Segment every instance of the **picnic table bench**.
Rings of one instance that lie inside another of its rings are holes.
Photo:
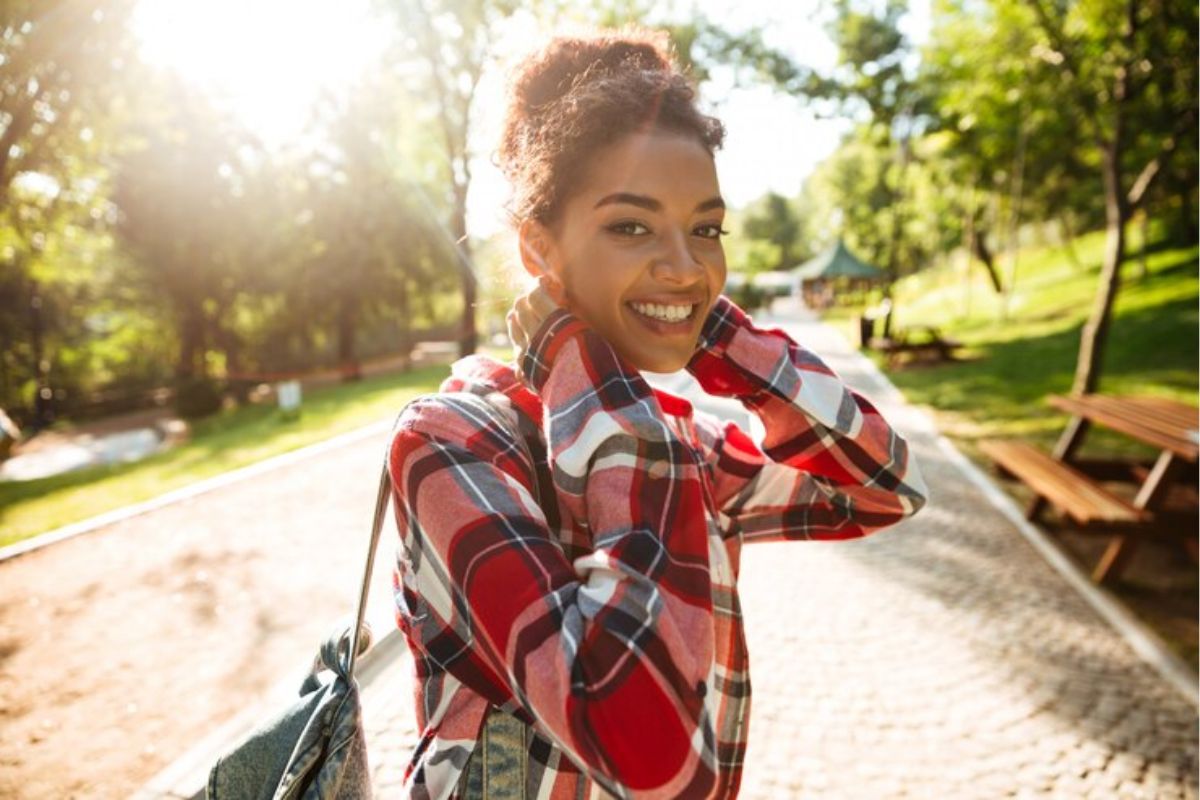
[[[1050,455],[1019,440],[984,440],[979,445],[1001,471],[1022,481],[1037,494],[1027,509],[1026,517],[1035,522],[1049,504],[1072,521],[1081,532],[1110,536],[1108,547],[1093,571],[1092,578],[1098,582],[1118,578],[1142,539],[1164,539],[1182,544],[1193,561],[1197,559],[1197,492],[1195,488],[1197,456],[1197,408],[1164,398],[1089,394],[1072,396],[1051,395],[1047,402],[1073,416]],[[1160,449],[1160,455],[1153,461],[1077,458],[1076,453],[1092,424],[1103,426]],[[1131,498],[1107,489],[1100,482],[1120,482],[1137,486]]]
[[[888,355],[888,368],[893,369],[900,366],[902,354],[909,354],[913,360],[921,360],[939,362],[955,360],[956,356],[955,351],[963,346],[960,342],[944,337],[936,326],[928,325],[918,325],[896,332],[892,337],[874,337],[869,340],[868,347]]]

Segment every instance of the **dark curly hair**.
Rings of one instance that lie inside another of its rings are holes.
[[[695,103],[696,93],[687,76],[675,66],[668,38],[664,32],[628,27],[618,30],[594,31],[578,36],[557,36],[521,61],[510,74],[508,103],[496,162],[512,184],[513,193],[506,210],[514,226],[531,217],[549,225],[555,221],[570,190],[587,168],[590,154],[633,133],[654,128],[695,137],[711,154],[722,145],[725,131],[720,121],[699,111]]]

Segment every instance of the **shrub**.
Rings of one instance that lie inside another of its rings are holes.
[[[175,407],[178,414],[185,419],[196,419],[210,415],[221,409],[223,401],[223,393],[218,383],[210,378],[202,377],[191,377],[178,380],[176,388]]]

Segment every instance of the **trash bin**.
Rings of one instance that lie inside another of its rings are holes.
[[[874,335],[875,318],[868,312],[860,315],[859,320],[860,344],[860,349],[868,349],[870,346],[870,342]]]

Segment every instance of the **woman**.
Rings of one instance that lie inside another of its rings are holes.
[[[539,284],[516,301],[507,321],[518,357],[508,365],[480,355],[458,361],[439,392],[410,403],[395,430],[390,462],[402,548],[396,575],[398,617],[416,660],[419,742],[405,777],[408,797],[449,797],[732,797],[736,795],[747,737],[750,682],[736,582],[741,544],[748,541],[849,539],[882,529],[919,510],[926,491],[905,442],[863,397],[846,388],[818,358],[779,330],[760,329],[724,295],[723,211],[713,156],[724,135],[720,122],[696,110],[693,93],[659,36],[629,31],[581,38],[556,38],[515,73],[499,160],[514,186],[512,206],[523,266]],[[669,372],[687,367],[709,394],[738,398],[762,420],[766,433],[761,449],[738,427],[692,409],[688,401],[650,388],[639,371]]]

